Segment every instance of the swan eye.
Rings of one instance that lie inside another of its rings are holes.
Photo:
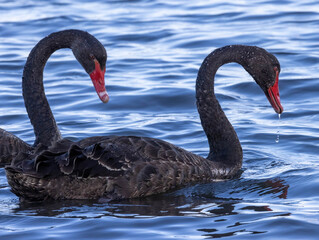
[[[90,54],[90,58],[93,60],[95,60],[96,59],[94,55],[92,54]]]

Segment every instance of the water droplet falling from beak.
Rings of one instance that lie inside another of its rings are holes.
[[[279,125],[277,127],[277,136],[275,141],[277,142],[275,143],[279,143],[280,135]],[[281,114],[278,114],[279,123],[280,123],[280,120]]]

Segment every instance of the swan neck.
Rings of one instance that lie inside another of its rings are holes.
[[[22,83],[23,95],[27,112],[34,129],[36,139],[34,144],[35,146],[40,143],[46,146],[50,146],[54,142],[62,139],[62,137],[56,123],[44,91],[43,80],[43,72],[47,61],[52,54],[57,50],[63,48],[71,48],[72,43],[76,38],[76,34],[71,30],[51,34],[40,41],[32,50],[29,55],[26,63],[24,69]]]
[[[219,67],[227,63],[234,62],[243,65],[242,59],[242,46],[228,46],[216,50],[207,56],[200,68],[196,83],[196,97],[198,110],[203,128],[207,136],[210,149],[207,159],[217,162],[221,162],[233,168],[240,167],[242,163],[243,154],[242,153],[242,149],[236,133],[221,107],[215,95],[214,88],[214,78]]]

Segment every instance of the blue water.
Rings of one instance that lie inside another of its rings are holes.
[[[31,144],[34,140],[33,131],[25,110],[21,90],[21,78],[23,67],[30,50],[42,38],[52,32],[70,28],[86,30],[97,37],[104,45],[108,52],[106,84],[110,97],[109,104],[102,104],[95,93],[90,79],[69,50],[61,50],[53,54],[44,71],[46,93],[63,136],[75,140],[97,135],[136,135],[160,138],[203,156],[209,152],[205,135],[202,130],[195,104],[195,81],[198,69],[205,56],[218,47],[230,44],[258,45],[275,54],[281,63],[280,86],[281,100],[285,110],[279,120],[262,92],[243,69],[235,64],[224,65],[218,72],[216,82],[216,92],[222,106],[238,134],[244,151],[243,173],[237,180],[197,185],[174,192],[144,199],[137,199],[107,204],[89,201],[66,201],[36,204],[21,204],[16,196],[10,192],[4,169],[0,169],[0,239],[204,239],[211,238],[238,239],[318,239],[319,233],[319,35],[319,3],[315,0],[285,0],[281,1],[267,0],[248,1],[208,0],[186,1],[177,0],[111,1],[78,1],[64,0],[36,1],[0,0],[0,127],[9,131]]]

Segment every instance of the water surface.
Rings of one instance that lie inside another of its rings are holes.
[[[111,98],[109,104],[102,104],[94,91],[88,76],[69,50],[61,50],[53,54],[44,71],[46,93],[63,136],[75,140],[97,135],[136,135],[160,138],[203,156],[207,155],[208,147],[205,135],[200,124],[195,102],[195,81],[200,64],[212,50],[230,44],[244,44],[261,46],[277,56],[281,63],[280,86],[281,98],[285,111],[279,120],[262,92],[243,69],[235,64],[224,65],[218,72],[216,80],[216,92],[222,106],[238,134],[244,151],[243,173],[239,178],[228,181],[208,184],[200,184],[159,196],[104,204],[92,201],[61,201],[36,204],[22,204],[12,192],[6,180],[4,169],[0,169],[0,239],[9,239],[199,239],[215,238],[236,239],[317,239],[319,235],[319,77],[319,3],[313,0],[299,1],[244,1],[182,1],[178,0],[130,1],[78,1],[62,0],[40,1],[1,1],[0,7],[0,127],[9,131],[31,144],[34,140],[33,131],[25,110],[21,90],[21,77],[24,64],[31,49],[41,38],[55,31],[72,28],[85,30],[96,36],[106,47],[108,54],[106,85]],[[276,143],[278,129],[281,140]]]

